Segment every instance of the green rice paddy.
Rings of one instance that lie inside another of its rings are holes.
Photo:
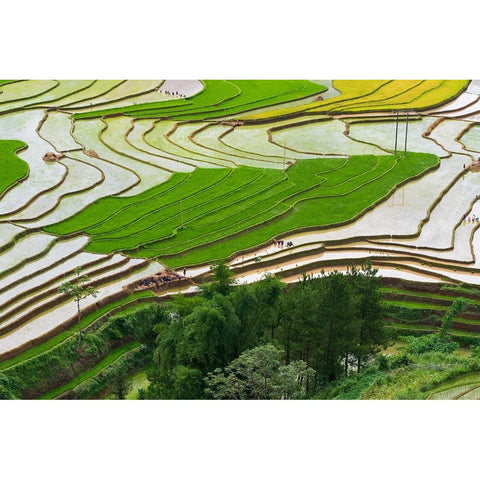
[[[11,186],[16,182],[20,180],[28,174],[28,164],[17,156],[15,152],[26,145],[23,142],[15,140],[0,140],[0,196]]]
[[[325,86],[302,80],[204,80],[205,88],[196,95],[187,99],[175,100],[102,110],[91,112],[78,113],[72,116],[76,119],[100,117],[106,115],[120,113],[139,118],[163,117],[172,120],[193,120],[231,116],[246,111],[287,102],[321,93],[326,90]]]
[[[86,251],[100,253],[123,251],[132,256],[167,259],[168,266],[190,265],[226,257],[240,250],[258,245],[286,232],[303,228],[334,225],[353,220],[366,209],[388,195],[398,184],[435,166],[439,158],[430,154],[408,153],[406,158],[392,155],[379,156],[367,155],[345,158],[329,158],[301,160],[285,171],[244,167],[233,169],[197,169],[191,173],[176,173],[165,183],[136,196],[120,198],[115,196],[99,200],[72,218],[45,228],[47,232],[59,235],[83,232],[91,237]]]

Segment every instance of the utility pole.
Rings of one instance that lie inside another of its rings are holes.
[[[397,152],[397,147],[398,131],[399,113],[397,110],[396,115],[396,121],[395,138],[395,156]]]
[[[407,109],[406,114],[406,123],[405,138],[404,153],[405,158],[406,156],[407,146],[408,128],[408,117],[409,113]]]

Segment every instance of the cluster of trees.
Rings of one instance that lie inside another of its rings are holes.
[[[308,392],[308,385],[313,383],[316,372],[301,360],[296,360],[286,364],[283,361],[284,352],[270,343],[243,352],[238,358],[234,360],[224,369],[219,368],[208,374],[205,380],[207,386],[205,390],[206,394],[216,399],[292,399],[305,398]]]
[[[213,282],[203,287],[201,295],[187,298],[181,297],[157,309],[155,326],[150,334],[145,337],[150,343],[153,353],[153,365],[148,374],[151,382],[148,389],[140,391],[140,398],[189,399],[206,398],[308,398],[324,385],[344,375],[360,370],[388,341],[388,336],[381,320],[380,281],[376,270],[367,264],[360,269],[353,267],[345,274],[335,272],[315,278],[307,276],[294,285],[286,285],[271,275],[253,284],[235,286],[231,273],[225,264],[219,263],[213,267]]]

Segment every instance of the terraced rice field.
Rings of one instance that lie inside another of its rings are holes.
[[[212,248],[205,252],[204,243],[221,243],[213,248],[218,258],[229,256],[239,249],[263,243],[284,232],[307,227],[332,225],[350,220],[387,194],[399,183],[436,165],[435,157],[427,155],[418,156],[411,154],[399,161],[395,156],[369,156],[334,159],[301,160],[286,172],[241,167],[234,169],[197,170],[191,174],[177,174],[158,188],[146,192],[142,195],[126,199],[112,198],[97,202],[80,215],[44,230],[56,234],[87,233],[91,239],[88,251],[106,253],[120,250],[142,257],[174,257],[170,265],[175,264],[175,259],[188,255],[188,263],[203,263],[212,255]],[[322,212],[321,216],[309,216],[308,211]],[[188,252],[199,248],[204,252],[196,255]],[[230,237],[241,234],[234,242]],[[334,208],[340,201],[343,208]],[[111,201],[119,206],[112,207]]]
[[[205,87],[197,94],[182,101],[177,100],[164,105],[150,102],[140,106],[136,105],[121,109],[111,109],[87,113],[80,113],[75,115],[76,119],[96,117],[117,113],[126,113],[137,118],[146,117],[150,118],[165,117],[174,120],[192,120],[233,116],[239,113],[267,106],[276,105],[300,98],[308,97],[322,92],[327,89],[323,86],[306,81],[269,81],[234,80],[230,81],[220,80],[207,80],[203,82]],[[167,85],[161,91],[167,91]],[[178,96],[175,89],[174,97]]]
[[[480,399],[480,373],[476,372],[460,376],[451,381],[443,383],[430,393],[428,398],[434,400],[476,400]]]
[[[83,372],[71,381],[49,392],[41,397],[43,399],[53,399],[70,390],[72,390],[83,382],[84,382],[91,378],[116,361],[122,356],[136,349],[140,346],[137,342],[132,342],[123,346],[113,350],[100,362],[92,368]]]
[[[76,266],[84,267],[101,294],[84,302],[85,319],[135,294],[133,284],[168,267],[200,283],[214,260],[227,258],[238,282],[251,282],[270,272],[291,283],[304,273],[316,274],[370,259],[384,277],[438,284],[479,284],[480,169],[475,166],[480,153],[479,83],[462,80],[376,80],[372,81],[238,80],[26,80],[3,83],[0,99],[0,369],[53,347],[72,333],[75,305],[56,291],[60,282],[71,277]],[[391,290],[385,292],[387,305],[396,314],[388,320],[397,328],[431,329],[446,308],[448,299]],[[469,311],[455,320],[453,327],[457,335],[477,335],[480,330],[475,298]],[[167,294],[196,290],[195,284],[180,284]],[[41,159],[48,151],[57,155],[55,162]]]

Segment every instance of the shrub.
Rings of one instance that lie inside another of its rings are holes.
[[[407,351],[412,354],[419,354],[429,352],[438,352],[446,354],[454,352],[459,346],[457,342],[446,339],[442,339],[438,334],[431,334],[418,337],[409,336],[399,337],[407,342]]]
[[[7,399],[16,399],[18,395],[16,388],[12,379],[7,375],[0,373],[0,400]]]
[[[376,359],[377,365],[379,370],[386,370],[390,368],[390,364],[388,356],[380,354],[381,355],[378,355]]]
[[[392,356],[389,361],[389,368],[394,369],[407,366],[411,363],[410,357],[405,352],[400,354]]]

